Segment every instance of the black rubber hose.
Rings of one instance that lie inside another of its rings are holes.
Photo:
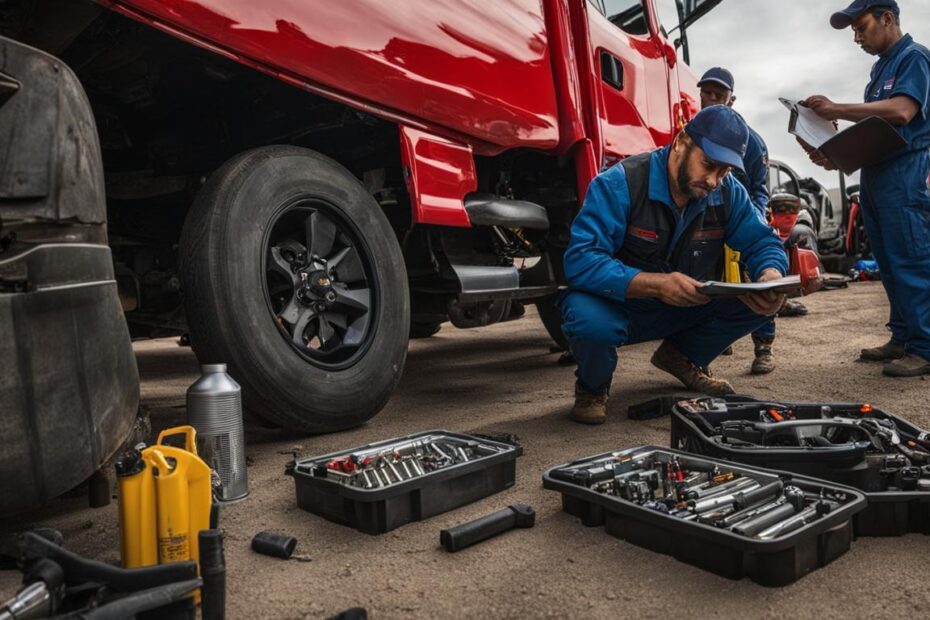
[[[202,530],[199,534],[199,549],[200,571],[203,582],[201,601],[201,620],[225,620],[225,580],[226,570],[223,543],[223,536],[221,531],[213,529],[211,530]]]
[[[160,608],[182,599],[201,586],[202,582],[199,578],[170,584],[148,589],[128,595],[115,601],[75,616],[84,620],[124,620],[128,618],[133,618],[140,613]]]
[[[449,552],[455,552],[482,541],[515,528],[529,528],[533,526],[535,521],[535,513],[529,505],[517,504],[502,510],[440,532],[440,543]]]
[[[29,561],[44,558],[52,559],[60,565],[69,583],[89,581],[99,582],[118,592],[133,592],[197,578],[197,565],[194,561],[181,562],[127,569],[117,567],[101,562],[84,558],[32,532],[25,532],[12,537],[4,544],[3,553],[23,564]]]

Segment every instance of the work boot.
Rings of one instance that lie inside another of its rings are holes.
[[[890,339],[886,344],[877,347],[862,349],[860,353],[860,360],[869,361],[888,361],[902,359],[905,355],[905,347],[904,343]]]
[[[793,299],[787,299],[780,310],[776,313],[778,317],[798,317],[807,315],[809,311],[805,305],[801,302]]]
[[[930,375],[930,361],[913,354],[908,354],[901,358],[887,363],[883,366],[883,374],[887,376],[896,377],[915,377],[925,375]]]
[[[570,414],[570,418],[577,422],[590,425],[603,424],[606,420],[606,407],[608,399],[608,394],[594,394],[587,391],[576,384],[575,389],[575,402]]]
[[[751,367],[751,375],[762,375],[770,373],[775,369],[774,357],[772,351],[773,339],[753,337],[755,357]]]
[[[730,383],[724,380],[714,378],[709,371],[696,365],[667,341],[664,341],[660,347],[656,350],[651,359],[651,363],[656,367],[676,377],[687,387],[692,390],[709,395],[718,397],[736,393]]]

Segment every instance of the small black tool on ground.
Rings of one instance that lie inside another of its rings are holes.
[[[328,620],[368,620],[367,610],[365,608],[355,607],[343,611],[338,614],[327,619]]]
[[[449,552],[455,552],[482,541],[515,528],[528,528],[533,527],[535,520],[535,512],[530,506],[522,504],[515,504],[507,508],[466,523],[441,531],[440,536],[440,543]]]
[[[284,559],[289,559],[293,552],[297,544],[297,539],[289,535],[266,531],[262,531],[254,536],[251,544],[253,551],[263,554]]]

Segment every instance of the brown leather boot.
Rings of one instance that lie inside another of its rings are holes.
[[[922,357],[914,354],[908,354],[897,360],[891,361],[884,365],[883,370],[883,375],[894,377],[915,377],[925,375],[930,375],[930,362]]]
[[[570,418],[577,422],[590,425],[603,424],[606,420],[606,407],[608,399],[608,394],[594,394],[586,391],[576,384],[575,389],[575,402],[570,414]]]
[[[775,364],[772,349],[774,339],[764,339],[753,336],[755,357],[751,367],[751,375],[761,375],[771,373],[775,368]]]
[[[714,378],[707,369],[697,366],[665,340],[660,347],[656,350],[651,359],[651,363],[656,367],[676,377],[689,389],[712,396],[724,396],[736,393],[730,383],[724,380]]]
[[[866,361],[887,361],[901,359],[906,355],[904,343],[891,339],[886,343],[877,347],[862,349],[860,353],[860,359]]]

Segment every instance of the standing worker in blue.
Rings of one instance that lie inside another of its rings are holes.
[[[768,152],[766,144],[759,134],[747,125],[750,133],[742,169],[734,167],[732,174],[748,192],[750,200],[763,216],[766,217],[770,197],[768,185]],[[721,105],[732,107],[736,100],[734,77],[728,69],[715,67],[708,70],[698,82],[702,109],[714,105]],[[772,372],[775,368],[772,350],[776,332],[774,316],[770,321],[751,334],[754,345],[754,358],[751,368],[752,374],[766,374]]]
[[[900,11],[895,0],[856,0],[848,8],[833,15],[830,23],[837,30],[852,26],[855,41],[865,52],[879,57],[873,68],[863,104],[838,104],[819,94],[801,102],[828,120],[860,121],[871,116],[879,116],[890,122],[907,141],[907,145],[883,161],[862,170],[860,192],[864,222],[874,257],[878,263],[890,305],[890,340],[883,345],[861,351],[860,358],[869,361],[884,361],[883,374],[895,377],[909,377],[930,374],[930,193],[926,184],[930,167],[930,51],[902,32],[899,19]],[[814,163],[829,169],[834,167],[823,154],[802,143]]]
[[[724,243],[741,252],[754,280],[765,281],[782,277],[787,272],[787,259],[780,240],[753,206],[745,189],[729,175],[731,169],[742,168],[750,132],[738,114],[726,106],[717,105],[702,109],[668,147],[629,158],[597,176],[590,185],[582,208],[572,225],[571,241],[563,258],[569,289],[560,299],[565,334],[577,363],[575,401],[570,417],[584,424],[604,423],[609,389],[617,362],[617,346],[666,339],[652,357],[652,363],[696,391],[717,395],[734,393],[729,383],[711,376],[707,366],[732,343],[762,326],[780,308],[785,296],[767,292],[712,300],[699,292],[701,279],[716,279],[723,268]]]

